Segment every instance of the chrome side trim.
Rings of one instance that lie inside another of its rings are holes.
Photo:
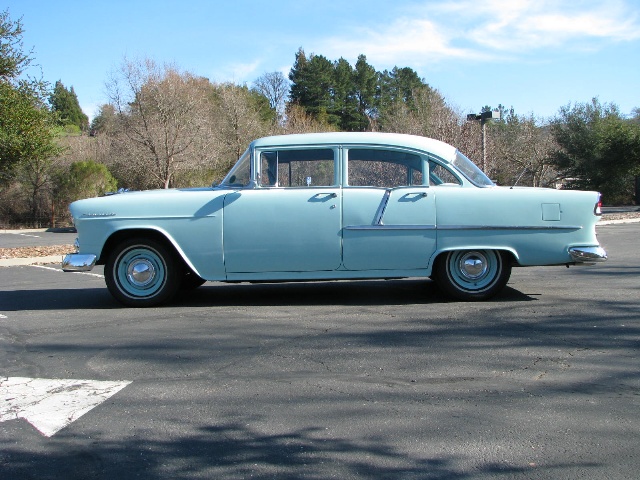
[[[97,256],[93,254],[83,254],[76,253],[72,254],[68,254],[63,258],[62,263],[62,270],[66,272],[84,272],[92,270],[95,265],[96,259],[97,261]]]
[[[608,257],[606,251],[602,248],[598,246],[586,246],[582,247],[569,247],[569,253],[574,262],[586,264],[606,261]]]
[[[445,231],[454,230],[539,230],[578,230],[584,228],[581,226],[506,226],[456,225],[447,225],[443,226],[429,225],[386,225],[377,223],[370,225],[351,225],[343,227],[346,230],[441,230]]]
[[[582,226],[574,225],[546,225],[540,226],[532,225],[528,226],[506,225],[440,225],[436,227],[439,230],[579,230],[583,228]]]
[[[434,225],[352,225],[344,227],[344,230],[362,231],[365,230],[379,230],[377,231],[386,230],[435,230],[438,228]]]

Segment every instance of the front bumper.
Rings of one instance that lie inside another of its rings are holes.
[[[607,255],[606,251],[602,248],[598,246],[591,246],[589,247],[573,247],[569,248],[569,253],[573,261],[577,263],[584,264],[591,264],[599,262],[607,261]]]
[[[93,254],[85,254],[75,253],[73,254],[68,254],[63,258],[62,263],[62,270],[66,272],[84,272],[92,270],[95,265],[97,258],[97,256]]]

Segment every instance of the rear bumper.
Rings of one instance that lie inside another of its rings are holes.
[[[63,258],[62,263],[62,270],[66,272],[84,272],[92,270],[95,265],[97,258],[97,256],[93,254],[83,254],[75,253],[73,254],[68,254]]]
[[[589,264],[606,261],[607,259],[607,255],[606,251],[602,248],[598,246],[590,246],[586,247],[573,247],[569,248],[569,253],[573,261],[577,263],[585,264]]]

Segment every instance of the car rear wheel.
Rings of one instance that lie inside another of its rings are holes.
[[[493,250],[458,250],[444,253],[436,259],[435,270],[433,277],[443,291],[453,297],[465,301],[484,300],[492,297],[502,290],[507,283],[511,273],[511,266],[502,252]]]
[[[158,305],[171,299],[177,291],[180,285],[180,277],[181,269],[172,252],[159,242],[149,239],[132,238],[121,243],[111,252],[105,265],[105,278],[108,289],[115,298],[125,305],[136,307],[146,307]]]

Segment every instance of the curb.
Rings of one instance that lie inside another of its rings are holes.
[[[632,218],[630,219],[625,219],[611,220],[601,221],[596,224],[596,227],[600,226],[604,226],[620,224],[640,223],[640,218]]]

